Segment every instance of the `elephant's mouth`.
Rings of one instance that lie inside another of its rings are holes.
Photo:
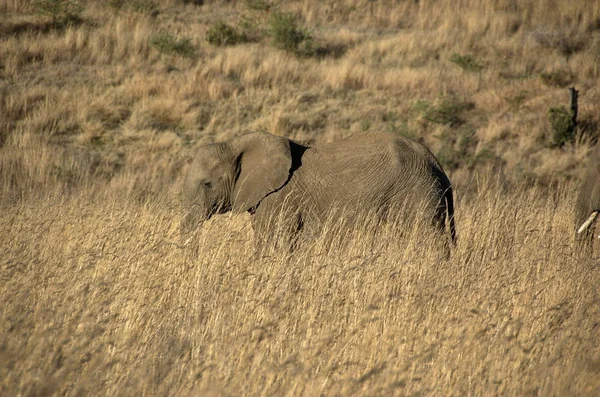
[[[219,202],[221,203],[216,203],[212,206],[208,216],[207,219],[211,217],[212,215],[217,214],[223,214],[228,212],[231,211],[231,204],[223,203],[225,202]]]
[[[218,207],[217,212],[219,214],[227,213],[227,212],[231,211],[231,205],[222,205]]]

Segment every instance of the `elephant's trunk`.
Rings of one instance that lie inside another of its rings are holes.
[[[188,206],[180,223],[180,238],[184,245],[187,245],[196,232],[204,222],[211,218],[215,210],[207,206],[194,203]]]
[[[191,240],[193,235],[193,231],[197,228],[202,221],[198,217],[194,215],[194,213],[188,211],[181,221],[180,224],[180,241],[184,246],[188,244]]]
[[[585,231],[594,221],[597,216],[599,211],[593,211],[587,219],[580,227],[577,231],[578,235],[579,234]]]
[[[206,221],[216,214],[221,214],[231,210],[231,205],[228,205],[224,200],[217,203],[212,203],[201,205],[196,204],[189,206],[180,224],[180,232],[181,240],[186,246],[193,236],[195,231]]]

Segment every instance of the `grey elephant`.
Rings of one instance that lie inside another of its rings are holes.
[[[600,145],[597,145],[591,156],[584,175],[577,199],[575,210],[575,220],[578,237],[578,242],[589,249],[593,248],[592,239],[596,227],[595,222],[597,217],[600,212]]]
[[[182,221],[182,231],[184,236],[213,215],[230,211],[237,213],[250,212],[256,240],[263,242],[268,241],[275,236],[293,249],[299,235],[323,226],[323,220],[333,211],[348,219],[357,219],[362,215],[372,214],[378,219],[388,219],[392,212],[401,211],[415,213],[419,204],[422,212],[441,233],[445,234],[447,219],[449,226],[449,238],[443,238],[453,244],[456,238],[452,185],[435,156],[421,144],[392,133],[368,132],[357,134],[335,142],[311,146],[265,132],[253,132],[220,143],[210,144],[199,148],[184,180],[183,193],[185,215]]]

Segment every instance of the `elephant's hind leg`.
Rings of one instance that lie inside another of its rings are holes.
[[[435,215],[432,220],[432,225],[434,229],[437,236],[441,243],[445,258],[449,259],[452,248],[454,245],[454,241],[451,234],[447,232],[447,219],[446,210],[445,206],[440,206],[436,211]],[[450,226],[448,224],[448,229]]]

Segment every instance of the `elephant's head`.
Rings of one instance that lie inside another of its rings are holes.
[[[186,214],[182,223],[182,231],[189,231],[199,223],[218,213],[223,213],[231,210],[237,213],[244,212],[256,207],[265,196],[283,186],[289,178],[292,161],[289,139],[263,132],[254,132],[224,142],[204,146],[199,149],[184,182],[183,192]]]

